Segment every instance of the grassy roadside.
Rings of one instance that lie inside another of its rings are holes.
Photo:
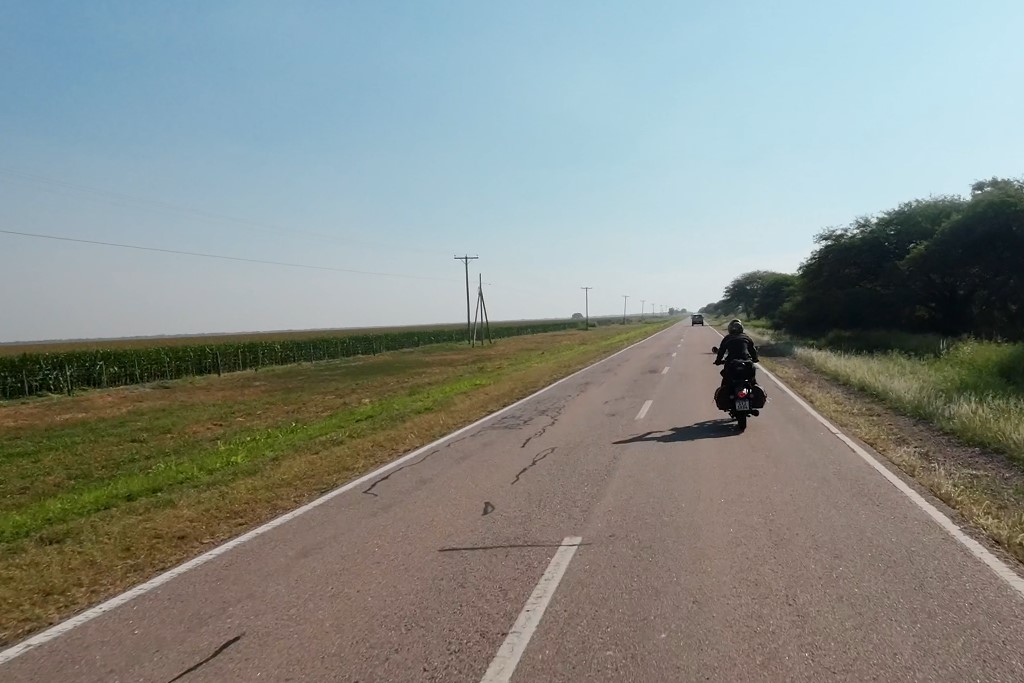
[[[1001,379],[994,370],[1000,350],[996,345],[965,342],[956,345],[940,358],[916,358],[896,353],[866,355],[837,353],[818,349],[796,348],[795,357],[802,363],[846,384],[869,394],[901,412],[927,421],[968,444],[998,452],[1024,465],[1024,402],[1017,388]]]
[[[748,332],[761,347],[766,357],[793,357],[806,366],[862,392],[900,412],[927,422],[969,445],[995,451],[1024,466],[1024,345],[961,340],[947,343],[929,336],[902,335],[888,347],[870,337],[885,336],[880,333],[828,335],[842,345],[839,349],[815,348],[803,342],[791,340],[754,322],[748,326]],[[869,353],[863,348],[886,349]]]
[[[830,420],[870,446],[952,508],[1018,560],[1024,562],[1024,404],[1014,390],[1012,368],[1003,357],[1017,353],[1013,348],[993,349],[993,345],[955,347],[942,357],[914,357],[894,353],[856,354],[806,348],[755,324],[747,329],[762,349],[762,363]],[[927,340],[907,340],[925,345],[934,346]],[[1012,369],[1010,374],[998,372],[999,367]]]
[[[441,436],[675,322],[657,324],[563,332],[509,339],[481,350],[445,345],[310,366],[289,366],[216,378],[201,378],[0,405],[0,643],[6,644],[140,581],[416,447]]]

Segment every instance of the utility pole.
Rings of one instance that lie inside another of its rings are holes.
[[[645,309],[645,300],[641,299],[641,308],[640,319],[642,323],[643,321]]]
[[[485,299],[482,288],[482,274],[479,275],[478,298],[473,323],[471,341],[471,345],[475,346],[478,329],[486,333],[486,338],[489,343],[493,343],[489,326],[489,317],[487,312]],[[481,336],[481,345],[483,345],[483,336]],[[478,322],[480,323],[479,329]]]
[[[630,298],[629,295],[623,295],[624,301],[623,323],[624,324],[626,324],[626,307],[628,298]]]
[[[594,288],[590,287],[581,287],[581,289],[585,291],[585,313],[586,329],[589,330],[589,291]]]
[[[467,328],[467,342],[472,344],[472,329],[470,307],[470,295],[468,269],[468,264],[470,260],[477,260],[479,256],[470,256],[466,255],[462,257],[455,256],[453,259],[463,261],[465,265],[466,291]]]

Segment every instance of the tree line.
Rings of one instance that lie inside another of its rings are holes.
[[[815,249],[794,274],[765,271],[744,272],[726,287],[723,299],[700,310],[708,315],[736,315],[767,320],[772,326],[803,335],[818,335],[835,330],[898,330],[954,336],[969,335],[991,339],[1024,340],[1024,182],[1014,179],[994,178],[973,183],[969,196],[942,196],[906,202],[877,216],[857,218],[849,226],[825,229],[815,237]]]

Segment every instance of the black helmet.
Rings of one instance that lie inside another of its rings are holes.
[[[741,322],[737,319],[733,319],[728,326],[728,332],[732,334],[739,334],[743,332],[744,328]]]

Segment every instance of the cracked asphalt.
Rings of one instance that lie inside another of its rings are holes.
[[[566,537],[582,538],[514,669],[513,681],[1024,681],[1024,599],[766,377],[770,404],[742,435],[734,431],[710,402],[719,377],[708,352],[718,338],[710,329],[678,325],[418,457],[8,662],[0,667],[3,682],[480,681]],[[653,403],[641,420],[637,413],[647,400]]]

